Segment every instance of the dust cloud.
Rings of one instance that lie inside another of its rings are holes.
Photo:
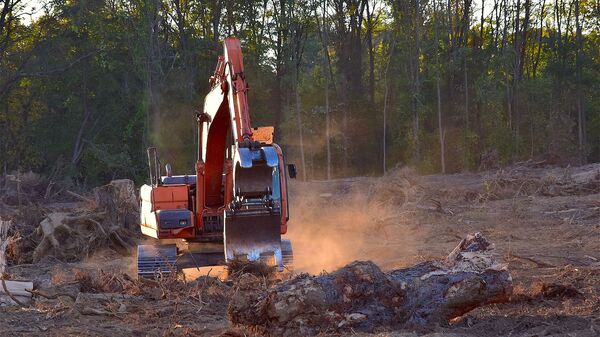
[[[291,184],[290,197],[290,219],[287,237],[292,241],[294,252],[294,269],[299,272],[318,273],[324,271],[332,271],[355,260],[371,260],[385,268],[397,267],[409,264],[417,251],[416,243],[426,234],[418,227],[418,221],[411,216],[412,212],[405,207],[415,191],[410,182],[401,174],[379,178],[360,178],[351,180],[338,180],[326,182],[295,182]]]

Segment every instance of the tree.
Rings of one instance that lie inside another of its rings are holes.
[[[58,0],[47,3],[38,17],[26,19],[23,0],[7,0],[0,3],[0,127],[0,162],[4,172],[32,169],[44,173],[60,170],[75,184],[91,185],[116,177],[134,177],[139,181],[145,179],[145,148],[150,144],[158,146],[177,172],[190,172],[194,159],[195,138],[192,117],[201,105],[224,36],[235,35],[242,40],[254,124],[275,124],[277,141],[285,148],[290,162],[299,161],[304,180],[378,174],[398,165],[409,165],[424,173],[475,170],[489,153],[500,164],[541,157],[562,164],[600,161],[600,102],[597,94],[600,77],[599,1],[493,0],[476,3],[471,0],[268,0],[228,1],[150,0],[91,2]]]

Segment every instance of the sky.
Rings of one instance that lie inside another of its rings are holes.
[[[25,5],[25,14],[22,19],[27,23],[28,23],[42,15],[44,12],[43,7],[47,0],[23,0]],[[474,12],[475,17],[480,17],[480,15],[482,0],[473,0]],[[486,0],[485,3],[485,16],[489,15],[493,7],[493,0]]]
[[[29,23],[33,20],[34,20],[43,14],[43,9],[42,9],[44,1],[38,0],[25,0],[23,1],[25,8],[24,14],[21,18],[25,21],[23,22]]]

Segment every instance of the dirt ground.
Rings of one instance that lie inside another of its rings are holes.
[[[448,254],[467,233],[480,232],[496,245],[500,260],[508,264],[515,285],[511,302],[478,308],[446,325],[409,327],[404,330],[361,333],[351,331],[327,332],[322,335],[400,336],[600,336],[600,164],[574,168],[544,167],[529,162],[496,171],[447,175],[417,176],[402,168],[380,178],[365,177],[332,181],[296,182],[291,183],[291,218],[288,236],[294,244],[295,272],[317,273],[331,271],[355,260],[372,260],[385,270],[409,266],[422,261],[439,258]],[[222,281],[209,277],[184,281],[139,282],[128,277],[133,275],[134,258],[103,250],[82,262],[66,263],[50,257],[37,263],[9,266],[7,272],[12,278],[33,280],[36,287],[48,297],[59,293],[57,299],[38,296],[30,307],[0,306],[0,336],[249,336],[254,332],[230,324],[227,318],[227,303],[238,285],[235,278]]]

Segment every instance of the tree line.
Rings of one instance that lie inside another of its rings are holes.
[[[201,108],[224,36],[241,38],[250,90],[250,107],[254,125],[275,125],[276,139],[288,154],[288,161],[297,163],[302,179],[326,179],[354,175],[380,175],[397,166],[410,165],[422,173],[476,170],[538,157],[557,164],[580,164],[600,160],[600,1],[592,0],[253,0],[235,2],[219,0],[53,0],[31,3],[21,0],[0,1],[0,162],[4,172],[30,170],[63,177],[76,184],[91,185],[118,177],[132,177],[142,182],[147,176],[146,146],[158,146],[163,162],[171,162],[177,173],[192,173],[195,150],[194,112]]]

